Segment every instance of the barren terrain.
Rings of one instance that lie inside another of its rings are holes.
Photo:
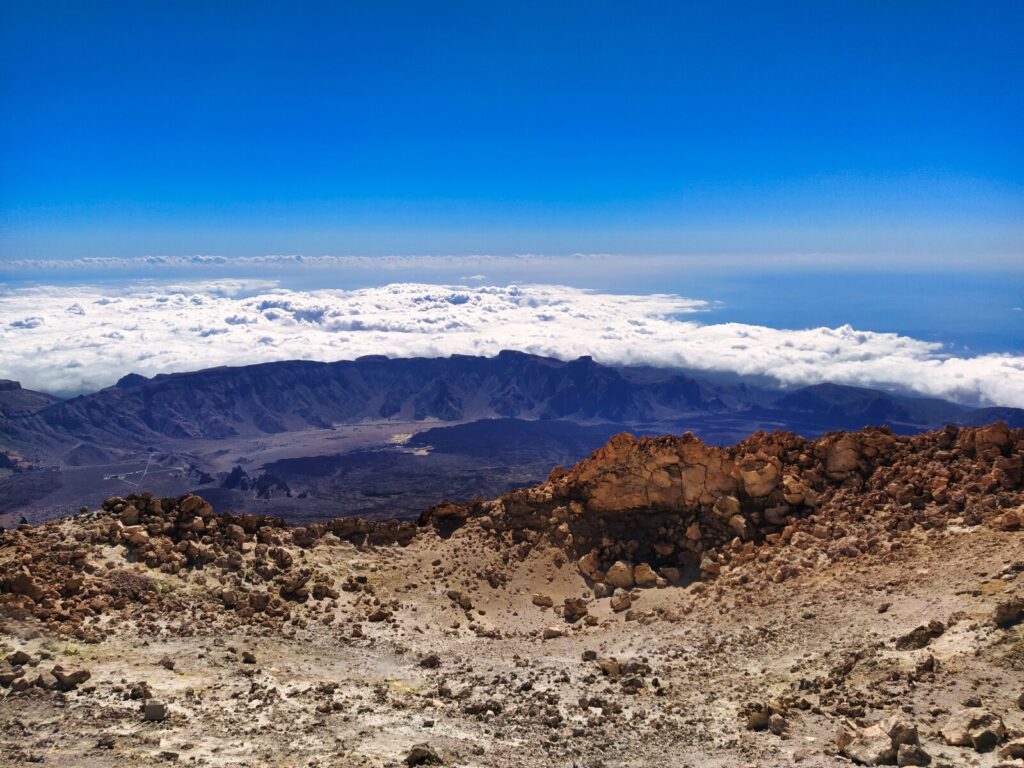
[[[114,497],[96,511],[3,533],[0,542],[0,761],[5,765],[260,765],[657,766],[1024,765],[1024,514],[1021,469],[1024,432],[997,425],[900,438],[882,430],[834,434],[812,442],[786,433],[759,434],[730,449],[709,448],[690,436],[639,440],[621,435],[579,465],[490,502],[439,505],[414,524],[341,519],[300,528],[249,515],[219,514],[200,498]]]

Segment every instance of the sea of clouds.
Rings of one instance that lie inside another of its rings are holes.
[[[272,281],[222,280],[175,285],[138,283],[125,287],[39,286],[13,287],[0,290],[0,376],[20,380],[25,387],[69,395],[108,386],[130,371],[145,375],[289,359],[338,360],[369,354],[400,356],[492,355],[506,348],[569,359],[588,354],[607,364],[646,364],[764,376],[786,386],[830,382],[905,390],[971,404],[1024,405],[1024,357],[995,354],[962,357],[944,354],[942,345],[895,334],[856,330],[850,326],[789,330],[734,323],[715,323],[708,302],[670,294],[624,295],[598,292],[561,285],[450,286],[404,283],[354,290],[285,290]]]

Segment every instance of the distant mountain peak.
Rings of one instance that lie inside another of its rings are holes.
[[[115,387],[121,389],[127,389],[143,385],[149,382],[149,379],[137,373],[128,373],[116,382]]]

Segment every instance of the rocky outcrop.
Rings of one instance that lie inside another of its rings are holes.
[[[843,723],[838,730],[837,745],[840,752],[858,764],[872,766],[893,764],[906,765],[926,765],[931,761],[919,746],[919,736],[916,726],[904,717],[897,715],[892,715],[876,723],[861,728],[852,723]],[[898,757],[901,753],[904,757],[925,758],[911,761],[905,759],[898,761]]]
[[[193,572],[203,585],[213,573],[225,586],[211,592],[218,604],[209,610],[231,610],[240,621],[277,624],[290,619],[292,603],[333,599],[339,594],[332,577],[304,565],[294,552],[334,541],[377,546],[409,544],[417,530],[411,522],[376,522],[349,517],[306,526],[288,526],[283,520],[266,516],[217,514],[203,498],[193,495],[161,499],[147,493],[106,499],[96,514],[84,509],[77,518],[76,535],[70,539],[59,520],[36,527],[23,526],[0,537],[0,546],[22,550],[21,567],[0,575],[0,612],[13,616],[34,616],[55,634],[89,641],[100,639],[109,628],[93,619],[108,614],[130,615],[162,608],[173,613],[178,597],[160,590],[154,578],[129,567],[139,562],[152,571],[170,575]],[[123,566],[100,568],[90,557],[91,545],[110,545],[123,555]]]
[[[418,523],[341,518],[305,526],[290,526],[275,517],[216,513],[208,502],[194,495],[162,499],[146,494],[107,498],[99,512],[82,511],[75,538],[69,539],[57,523],[21,528],[0,538],[0,547],[22,547],[27,554],[0,577],[0,607],[7,613],[35,615],[56,633],[88,638],[103,627],[84,618],[146,605],[173,604],[176,596],[162,593],[148,576],[127,568],[100,568],[88,558],[88,543],[117,547],[127,564],[138,563],[165,574],[214,572],[220,574],[216,608],[232,610],[242,621],[285,621],[294,602],[330,599],[338,593],[331,579],[305,565],[300,550],[343,540],[362,546],[407,545],[424,527],[445,537],[468,524],[495,547],[510,552],[542,541],[561,550],[594,585],[594,596],[611,598],[615,610],[629,611],[639,589],[663,587],[698,578],[731,578],[737,567],[755,560],[762,565],[755,578],[779,582],[828,561],[886,552],[899,545],[894,536],[913,527],[986,524],[1003,531],[1019,526],[1024,506],[1022,467],[1024,432],[995,424],[979,428],[953,428],[907,438],[877,428],[807,440],[787,432],[759,433],[730,448],[709,447],[692,435],[640,439],[621,434],[571,469],[555,471],[545,483],[513,491],[496,500],[466,504],[446,502],[426,511]],[[920,628],[899,642],[909,648],[921,648],[942,631],[941,624]],[[1010,626],[1021,619],[1020,602],[1008,601],[993,617],[998,627]],[[585,612],[573,603],[562,615],[582,618]]]
[[[952,427],[912,437],[898,436],[881,427],[853,433],[833,433],[812,441],[786,432],[758,433],[731,448],[710,447],[691,434],[641,439],[621,433],[573,468],[555,471],[545,484],[510,492],[498,500],[465,505],[449,504],[427,511],[420,522],[449,530],[467,522],[518,541],[551,540],[568,549],[587,578],[616,587],[633,587],[633,567],[651,570],[642,586],[654,586],[659,575],[672,581],[680,572],[714,577],[730,565],[757,557],[779,563],[771,572],[774,580],[783,580],[799,570],[803,554],[816,553],[828,558],[855,557],[886,545],[885,532],[918,524],[928,527],[985,522],[1004,529],[1020,528],[1024,499],[1021,494],[1024,432],[999,423],[977,428]],[[879,534],[868,538],[848,534],[846,521],[864,521]]]

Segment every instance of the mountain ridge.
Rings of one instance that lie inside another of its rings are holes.
[[[170,439],[220,439],[330,427],[334,424],[376,420],[453,421],[495,418],[558,419],[636,423],[676,419],[687,415],[720,413],[809,414],[842,428],[887,423],[934,427],[946,421],[968,424],[990,421],[993,414],[1011,423],[1024,422],[1024,409],[975,409],[932,398],[911,398],[870,389],[826,383],[781,392],[717,384],[670,370],[634,369],[600,365],[588,356],[567,362],[508,350],[491,357],[390,358],[378,355],[331,362],[294,360],[157,375],[149,379],[133,372],[103,390],[58,402],[40,393],[31,408],[2,410],[7,419],[0,423],[0,440],[23,447],[86,441],[102,446]]]
[[[625,430],[640,434],[695,432],[712,444],[727,444],[758,430],[788,429],[810,438],[833,430],[885,424],[900,434],[914,434],[949,423],[968,425],[998,420],[1024,427],[1024,412],[1016,409],[975,409],[939,400],[907,397],[869,389],[824,383],[780,392],[742,381],[715,381],[669,369],[607,367],[586,356],[569,362],[506,350],[494,357],[388,358],[380,355],[333,362],[296,360],[144,377],[129,373],[104,390],[58,402],[11,383],[0,391],[0,520],[45,518],[73,508],[81,497],[115,494],[145,482],[162,495],[193,491],[215,495],[218,506],[311,521],[343,513],[373,516],[414,515],[435,497],[465,499],[496,494],[543,478],[552,464],[573,464],[613,434]],[[251,481],[234,485],[227,479],[239,466]]]

